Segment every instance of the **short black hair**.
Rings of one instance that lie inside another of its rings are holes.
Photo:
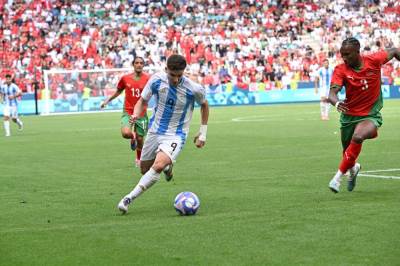
[[[144,58],[139,56],[137,56],[133,59],[132,64],[132,65],[137,61],[135,60],[140,59],[144,62],[145,62]]]
[[[5,77],[7,78],[11,78],[12,77],[11,74],[6,74]]]
[[[182,55],[174,54],[167,58],[167,67],[169,70],[176,71],[180,71],[185,69],[187,65],[185,58]]]
[[[342,46],[353,46],[357,48],[359,51],[360,47],[360,43],[357,38],[352,37],[348,37],[350,38],[347,38],[342,42]]]

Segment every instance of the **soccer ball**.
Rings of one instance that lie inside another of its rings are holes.
[[[174,206],[177,212],[182,215],[195,215],[200,206],[200,201],[198,197],[195,193],[191,192],[180,192],[176,197],[174,201]]]

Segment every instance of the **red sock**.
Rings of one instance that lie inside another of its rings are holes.
[[[361,151],[362,144],[361,143],[357,143],[353,141],[352,140],[349,146],[348,146],[343,155],[343,158],[339,166],[339,170],[344,174],[348,171],[347,170],[354,166],[355,163],[357,158]]]
[[[139,161],[140,160],[141,154],[141,149],[138,149],[137,147],[136,152],[136,157]]]

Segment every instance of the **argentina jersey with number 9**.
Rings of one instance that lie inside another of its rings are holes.
[[[183,137],[186,137],[189,131],[189,125],[192,115],[195,103],[202,104],[205,100],[205,91],[204,87],[184,76],[176,88],[170,85],[169,85],[167,73],[160,72],[153,75],[145,87],[142,93],[142,98],[147,101],[154,95],[156,104],[149,124],[149,132],[161,135],[179,135]]]

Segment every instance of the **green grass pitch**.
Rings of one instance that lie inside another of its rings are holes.
[[[365,141],[359,160],[363,167],[355,191],[348,193],[344,182],[338,195],[329,191],[328,182],[336,171],[341,157],[338,114],[331,110],[331,121],[319,121],[319,103],[304,104],[211,108],[207,144],[204,149],[196,149],[191,141],[199,126],[199,113],[196,109],[188,141],[175,166],[174,181],[167,183],[163,178],[133,203],[127,215],[121,216],[115,208],[120,198],[131,190],[140,177],[138,169],[133,166],[134,154],[130,151],[128,142],[120,137],[119,128],[120,113],[103,113],[46,117],[24,116],[25,130],[18,133],[13,123],[11,138],[0,137],[0,265],[400,265],[400,180],[395,178],[400,176],[400,100],[387,100],[383,109],[384,125],[380,130],[378,139]],[[201,205],[198,214],[192,217],[180,217],[173,208],[173,199],[180,191],[193,191],[200,197]]]

